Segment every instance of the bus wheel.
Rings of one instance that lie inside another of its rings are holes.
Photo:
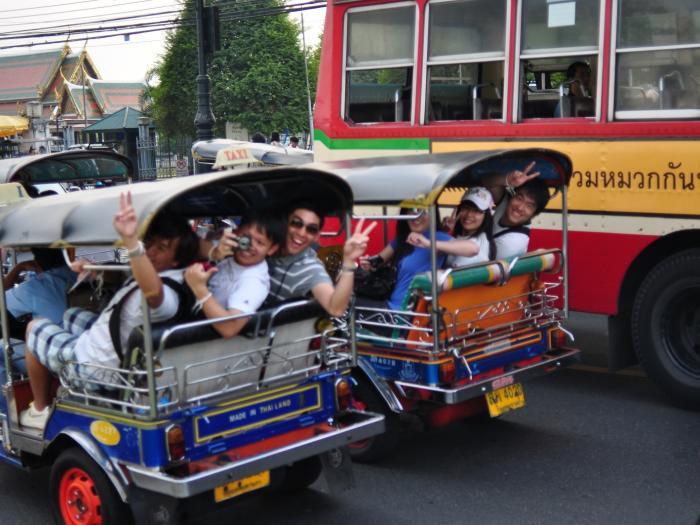
[[[700,250],[695,249],[678,253],[659,263],[646,277],[639,288],[632,308],[632,337],[640,363],[652,381],[680,406],[700,411]]]
[[[399,437],[399,420],[398,415],[390,410],[373,385],[362,375],[355,376],[357,384],[353,389],[353,396],[357,408],[385,415],[385,433],[350,444],[348,448],[353,461],[364,463],[374,462],[384,458],[394,449]]]
[[[128,506],[121,499],[102,469],[84,453],[76,448],[71,448],[61,453],[52,467],[50,478],[50,489],[51,507],[55,522],[70,525],[125,525],[133,523],[132,515]]]
[[[285,468],[285,477],[279,489],[284,492],[294,492],[304,490],[314,483],[320,477],[323,467],[320,459],[317,455],[297,462]]]

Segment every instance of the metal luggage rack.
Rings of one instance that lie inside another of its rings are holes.
[[[231,352],[219,357],[187,364],[179,370],[177,366],[162,366],[163,353],[177,351],[177,347],[167,348],[168,340],[179,332],[251,315],[241,314],[180,324],[164,331],[156,346],[153,372],[155,380],[156,415],[161,416],[190,405],[199,404],[207,400],[233,394],[241,395],[290,383],[313,375],[323,370],[334,370],[351,367],[354,362],[348,339],[334,334],[333,329],[280,342],[275,320],[285,311],[306,305],[312,301],[303,300],[281,305],[271,311],[257,312],[253,330],[255,339],[238,336],[230,340],[218,339],[221,343],[230,341]],[[110,367],[103,365],[68,362],[59,373],[63,398],[121,414],[126,413],[145,418],[149,416],[150,404],[147,369],[136,367],[129,369]],[[242,349],[235,346],[247,343],[255,347]],[[315,322],[315,317],[304,321]],[[261,321],[269,315],[267,323]],[[207,390],[203,394],[194,391]]]
[[[444,323],[441,327],[438,353],[445,353],[457,345],[464,348],[470,347],[475,337],[496,337],[522,328],[535,326],[540,327],[561,322],[563,318],[563,311],[555,305],[560,298],[554,291],[563,284],[559,281],[545,283],[541,289],[530,292],[502,298],[497,301],[477,304],[451,311],[442,311],[440,318]],[[389,337],[358,330],[357,337],[358,341],[389,343],[398,348],[404,347],[416,352],[435,357],[436,354],[433,341],[434,331],[430,324],[431,314],[387,309],[364,307],[356,307],[357,327],[369,330],[380,328],[392,332],[396,329],[407,328],[397,337]],[[498,322],[486,328],[480,328],[478,323],[498,319],[520,312],[520,319]],[[417,339],[406,339],[408,331],[419,334]],[[428,321],[428,326],[415,326],[422,319]],[[425,295],[424,299],[429,302],[432,297]],[[463,318],[467,312],[471,313],[468,319]]]

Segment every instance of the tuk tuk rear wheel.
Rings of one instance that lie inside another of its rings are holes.
[[[70,448],[61,453],[52,467],[50,478],[50,487],[51,509],[56,523],[70,525],[127,525],[133,523],[133,517],[127,504],[122,501],[110,481],[100,467],[84,453],[76,448]]]
[[[632,338],[640,363],[650,379],[679,406],[700,411],[700,250],[695,249],[678,253],[666,259],[653,268],[643,281],[637,293],[632,310]]]
[[[369,463],[378,461],[389,455],[395,447],[399,437],[400,422],[397,414],[390,410],[375,388],[365,376],[359,374],[355,376],[357,384],[353,389],[353,396],[359,408],[372,412],[384,415],[385,419],[385,432],[375,436],[350,444],[348,448],[352,460],[361,463]]]

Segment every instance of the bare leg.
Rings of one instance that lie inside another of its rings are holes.
[[[25,353],[25,361],[30,382],[30,385],[34,399],[34,406],[36,410],[40,411],[44,409],[50,402],[51,373],[36,357],[27,346]],[[26,340],[29,341],[29,333],[35,321],[31,321],[27,327],[26,332]]]
[[[25,354],[27,370],[29,377],[30,385],[34,399],[34,406],[36,410],[41,411],[49,404],[51,400],[50,396],[51,374],[49,370],[41,364],[35,356],[27,349]]]

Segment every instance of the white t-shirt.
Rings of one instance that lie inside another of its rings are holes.
[[[470,240],[478,244],[479,248],[479,252],[472,256],[447,255],[447,265],[451,267],[457,267],[488,261],[489,259],[489,244],[487,236],[485,232],[483,232],[477,236],[464,236],[454,238],[457,240]]]
[[[113,307],[137,284],[133,283],[119,289],[89,330],[80,335],[75,344],[75,360],[79,363],[93,363],[113,367],[119,367],[120,363],[112,342],[109,330],[109,322]],[[142,294],[138,289],[128,297],[121,309],[120,332],[121,342],[124,349],[129,335],[134,328],[142,324],[141,300]],[[169,286],[163,285],[164,300],[158,308],[150,309],[151,322],[164,321],[173,317],[177,314],[179,303],[179,297],[176,291]],[[168,277],[180,283],[183,283],[183,269],[160,272],[161,276]]]
[[[520,226],[512,227],[500,225],[505,212],[511,197],[507,193],[496,207],[493,219],[493,233],[496,250],[496,259],[504,259],[525,254],[528,250],[529,238],[529,224]]]
[[[232,258],[227,258],[217,266],[217,272],[213,275],[208,284],[209,289],[218,303],[228,310],[235,309],[245,313],[254,313],[262,304],[269,293],[270,283],[267,262],[264,260],[254,266],[241,266]]]

